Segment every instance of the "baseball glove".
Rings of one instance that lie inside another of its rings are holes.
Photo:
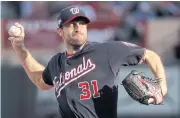
[[[142,104],[149,105],[148,100],[151,98],[155,99],[154,100],[154,102],[150,104],[162,104],[163,102],[163,96],[160,85],[159,86],[160,79],[152,79],[147,77],[142,73],[139,72],[135,70],[132,70],[130,74],[122,81],[122,84],[127,92],[131,97],[132,98],[137,101],[141,103]]]

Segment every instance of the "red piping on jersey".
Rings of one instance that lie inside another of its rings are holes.
[[[147,49],[143,48],[143,53],[144,53],[140,60],[138,64],[140,64],[144,62],[144,60],[143,60],[146,54],[146,50]]]
[[[68,59],[69,58],[75,54],[76,53],[72,54],[68,54],[66,50],[65,55]]]
[[[79,52],[80,51],[78,51],[73,54],[68,54],[68,52],[66,50],[65,53],[66,58],[69,58]],[[81,50],[88,44],[88,42],[87,40]]]

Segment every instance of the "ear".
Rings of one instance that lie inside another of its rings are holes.
[[[63,36],[63,32],[61,28],[57,28],[57,32],[61,38]]]

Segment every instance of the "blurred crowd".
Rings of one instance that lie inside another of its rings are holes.
[[[93,21],[97,21],[110,20],[108,21],[118,20],[120,21],[119,26],[115,33],[113,40],[133,41],[140,40],[144,37],[145,33],[142,24],[143,21],[150,20],[154,18],[180,17],[180,2],[176,2],[168,1],[165,2],[161,1],[142,2],[132,1],[37,1],[19,1],[13,2],[8,1],[6,2],[2,2],[2,11],[1,18],[6,19],[15,19],[17,18],[43,20],[55,20],[60,10],[68,6],[75,5],[81,7],[86,13],[92,22]]]
[[[3,11],[2,14],[2,18],[20,18],[41,19],[54,19],[61,9],[71,5],[75,5],[79,6],[86,11],[86,13],[90,18],[92,20],[106,20],[106,18],[110,20],[118,19],[120,17],[129,16],[127,17],[132,17],[138,20],[142,20],[151,19],[158,17],[179,16],[180,16],[180,2],[176,2],[166,1],[167,2],[159,1],[144,2],[130,1],[79,1],[30,1],[9,1],[5,2],[2,2],[2,7]]]

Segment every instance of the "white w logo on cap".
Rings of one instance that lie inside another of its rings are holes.
[[[75,14],[79,13],[79,9],[77,8],[72,8],[69,10],[73,13],[71,14]]]

